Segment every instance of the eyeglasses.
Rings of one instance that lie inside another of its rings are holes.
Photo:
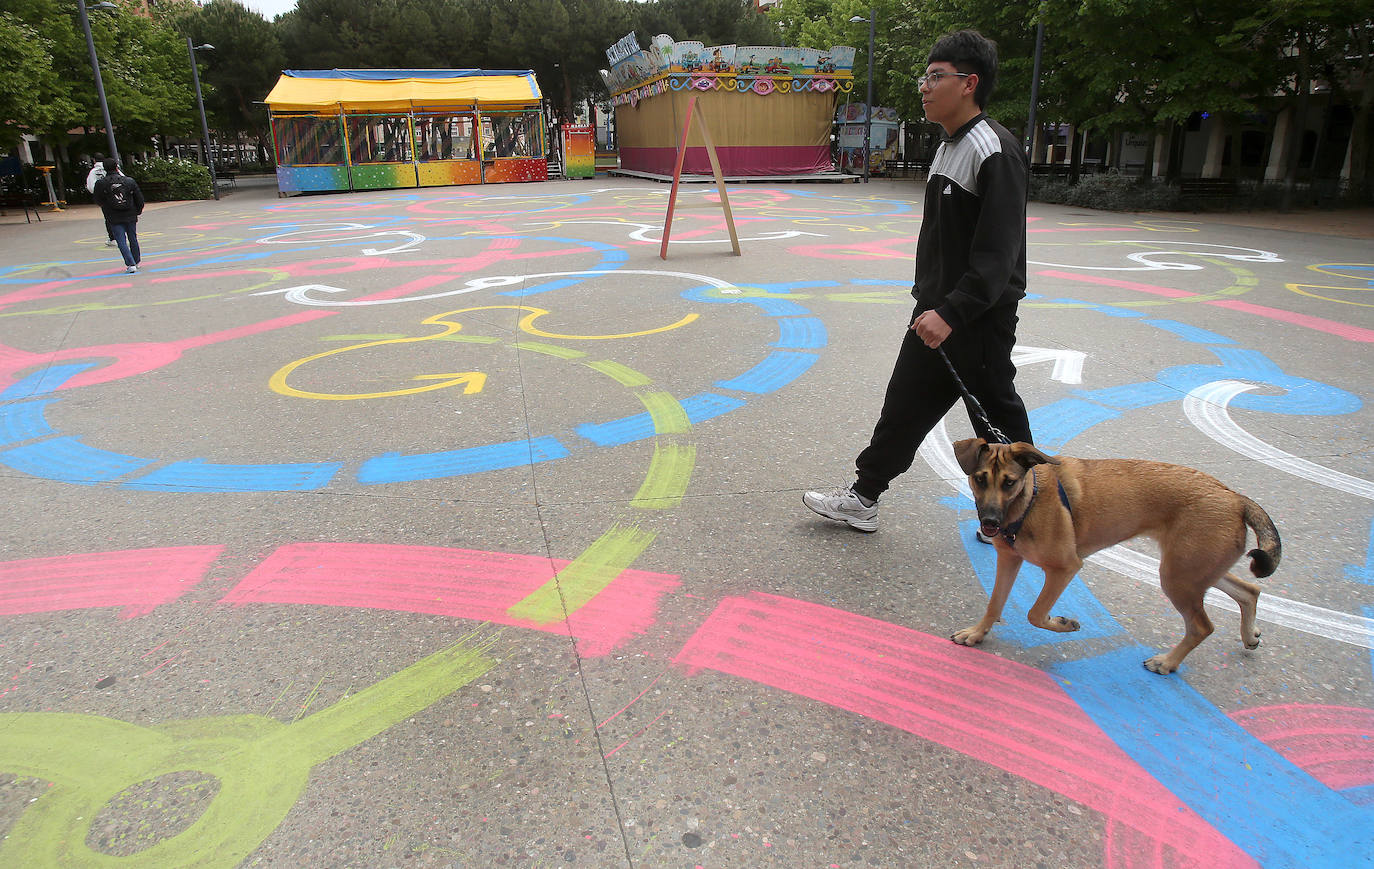
[[[966,78],[973,74],[954,72],[937,71],[920,76],[917,80],[918,88],[924,87],[928,84],[932,87],[938,86],[941,81],[946,77],[953,77]]]

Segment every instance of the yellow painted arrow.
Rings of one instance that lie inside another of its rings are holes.
[[[466,372],[462,373],[417,375],[412,379],[419,380],[443,380],[444,382],[434,387],[438,388],[464,384],[464,394],[474,394],[482,391],[486,380],[486,375],[481,372]]]

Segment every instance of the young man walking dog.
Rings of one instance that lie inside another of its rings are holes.
[[[931,165],[917,247],[914,293],[916,301],[869,446],[856,458],[856,482],[843,489],[805,492],[802,502],[814,512],[868,533],[877,530],[877,501],[894,478],[911,468],[920,443],[962,395],[942,355],[943,351],[991,421],[1013,441],[1032,441],[1026,410],[1014,386],[1015,368],[1011,361],[1019,302],[1026,290],[1026,212],[1028,161],[1017,139],[983,112],[997,79],[997,45],[970,29],[943,36],[932,48],[920,86],[926,119],[939,124],[946,134]],[[976,434],[992,439],[990,428],[969,411]]]

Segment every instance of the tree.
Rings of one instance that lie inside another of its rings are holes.
[[[634,30],[645,40],[659,34],[667,34],[677,41],[699,41],[706,45],[777,45],[782,35],[768,16],[755,10],[752,0],[653,0],[645,3],[633,4]]]
[[[271,141],[265,108],[258,104],[277,81],[286,59],[276,29],[259,14],[246,8],[235,0],[212,0],[203,7],[188,7],[173,19],[178,31],[197,45],[209,43],[215,47],[213,51],[197,52],[204,100],[211,127],[218,130],[255,135],[262,147]]]
[[[875,15],[874,100],[875,104],[898,107],[904,117],[914,117],[906,112],[912,107],[899,105],[892,100],[902,92],[895,82],[901,74],[898,70],[911,68],[898,65],[897,57],[904,48],[897,3],[887,0],[874,6],[859,0],[782,0],[769,14],[779,26],[781,38],[786,45],[826,50],[838,45],[854,46],[856,50],[854,66],[854,93],[861,101],[867,91],[868,55],[868,25],[850,20],[856,16],[867,19],[871,12]],[[919,97],[914,105],[919,110]]]
[[[184,41],[163,17],[151,19],[122,11],[102,27],[95,41],[101,62],[102,75],[112,120],[118,129],[122,152],[146,149],[159,134],[185,134],[197,128],[198,120],[189,64]]]
[[[4,49],[5,64],[12,64],[19,78],[6,75],[0,93],[29,89],[31,93],[9,98],[4,114],[16,127],[23,127],[54,145],[65,146],[70,128],[104,128],[86,44],[74,3],[51,0],[8,0],[0,39],[25,38],[22,45]],[[160,22],[122,11],[114,15],[92,14],[92,36],[100,62],[109,111],[122,151],[146,148],[158,131],[191,129],[194,104],[184,46],[172,30]],[[47,62],[32,60],[35,48],[47,53]],[[18,136],[8,129],[6,136]]]
[[[18,16],[7,11],[0,14],[0,119],[6,119],[0,126],[0,152],[9,150],[17,145],[24,130],[44,134],[79,116],[79,105],[70,97],[69,86],[54,68],[55,42]]]

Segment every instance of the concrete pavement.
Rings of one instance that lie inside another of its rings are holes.
[[[713,189],[684,188],[667,261],[658,257],[668,186],[620,179],[291,198],[245,181],[224,200],[151,206],[140,223],[145,268],[126,276],[95,215],[74,209],[32,225],[0,220],[0,481],[9,515],[0,566],[0,864],[64,867],[124,856],[144,866],[1368,866],[1374,783],[1374,693],[1370,663],[1374,477],[1370,446],[1371,255],[1366,236],[1300,231],[1297,219],[1245,227],[1232,215],[1125,215],[1031,205],[1032,296],[1021,307],[1019,381],[1040,444],[1055,453],[1160,459],[1199,467],[1266,506],[1284,535],[1284,562],[1261,598],[1262,647],[1243,651],[1233,610],[1213,608],[1217,630],[1172,678],[1150,675],[1139,662],[1176,640],[1182,626],[1153,579],[1155,551],[1141,541],[1092,559],[1056,609],[1081,621],[1078,634],[1050,635],[1024,624],[1039,572],[1024,569],[1005,621],[975,650],[945,639],[981,614],[994,570],[947,446],[970,429],[956,411],[882,502],[879,532],[867,536],[818,519],[799,504],[805,488],[846,484],[873,422],[906,316],[921,187],[907,182],[731,187],[744,255],[731,256]]]

